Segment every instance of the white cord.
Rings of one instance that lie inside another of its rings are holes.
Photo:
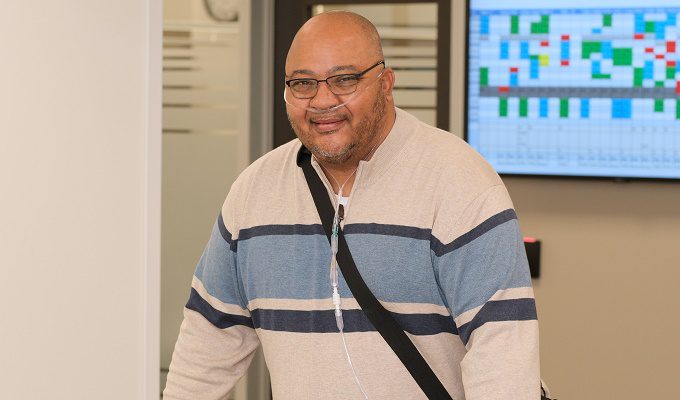
[[[343,330],[340,330],[341,335],[345,352],[347,357],[348,362],[351,368],[354,379],[357,385],[361,391],[363,396],[365,400],[369,399],[367,394],[360,382],[357,375],[355,370],[350,356],[348,350],[347,345],[345,339]]]
[[[335,213],[332,226],[331,247],[330,279],[333,292],[332,295],[332,301],[334,305],[334,312],[337,326],[340,332],[345,352],[353,377],[365,400],[370,400],[358,377],[348,350],[344,333],[344,323],[342,315],[341,300],[338,288],[338,266],[337,262],[338,242],[338,234],[340,227],[341,218],[340,213],[340,199],[343,195],[343,190],[345,185],[358,170],[358,165],[341,186],[330,172],[325,170],[323,164],[319,163],[321,167],[330,177],[339,188],[337,198],[335,198]],[[364,159],[370,158],[382,140],[374,145]]]
[[[338,234],[340,227],[340,197],[342,197],[344,185],[350,179],[348,178],[343,184],[339,186],[339,192],[338,197],[335,202],[335,213],[333,221],[331,240],[331,248],[332,254],[330,266],[330,278],[332,289],[332,301],[334,305],[334,312],[337,326],[341,336],[345,352],[353,377],[365,400],[368,400],[368,396],[360,382],[349,353],[344,334],[344,323],[342,315],[341,300],[339,292],[337,255],[338,249]]]
[[[338,278],[336,254],[337,252],[337,234],[332,235],[332,248],[333,254],[331,262],[331,282],[333,290],[332,298],[335,310],[335,314],[336,324],[340,332],[347,360],[351,369],[353,377],[365,400],[368,400],[368,395],[360,382],[349,353],[344,334],[344,323],[342,315],[341,300],[338,289]]]

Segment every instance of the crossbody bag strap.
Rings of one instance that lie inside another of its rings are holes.
[[[448,400],[452,399],[441,382],[403,330],[392,316],[375,297],[366,284],[360,274],[353,259],[341,229],[338,231],[338,244],[337,261],[346,283],[366,316],[398,357],[429,399],[438,400]],[[323,183],[311,164],[311,154],[303,148],[298,155],[298,163],[302,168],[327,237],[330,242],[334,208]]]

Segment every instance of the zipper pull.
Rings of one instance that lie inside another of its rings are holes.
[[[344,208],[342,204],[339,204],[338,209],[338,222],[341,222],[344,218]]]

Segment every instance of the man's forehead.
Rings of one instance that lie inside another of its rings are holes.
[[[295,72],[313,74],[321,76],[340,71],[357,71],[363,66],[362,60],[370,56],[371,52],[365,38],[359,35],[355,29],[337,29],[315,30],[314,32],[306,31],[296,36],[289,50],[286,61],[285,73],[290,76]]]
[[[299,67],[294,69],[290,68],[286,68],[286,76],[295,76],[299,75],[312,76],[317,76],[330,75],[338,73],[347,72],[354,72],[359,70],[357,65],[353,64],[342,64],[340,65],[334,65],[329,67],[325,67],[317,68],[311,66],[307,67]]]

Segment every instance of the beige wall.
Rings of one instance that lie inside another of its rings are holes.
[[[677,398],[678,360],[680,356],[680,204],[680,183],[617,183],[605,181],[577,181],[514,178],[506,180],[517,209],[523,232],[542,239],[542,277],[534,282],[539,311],[543,375],[559,399],[610,399],[625,400]]]
[[[158,327],[160,207],[160,0],[26,2],[18,0],[3,1],[0,17],[3,56],[0,65],[0,233],[0,304],[0,399],[129,400],[158,398]]]
[[[542,242],[542,277],[534,282],[540,320],[542,373],[556,398],[585,400],[604,399],[628,400],[678,398],[677,378],[680,372],[680,251],[680,183],[641,182],[619,183],[603,180],[505,178],[506,183],[513,198],[524,234],[538,237]],[[465,10],[463,1],[455,0],[453,4],[452,75],[452,129],[462,134]]]

